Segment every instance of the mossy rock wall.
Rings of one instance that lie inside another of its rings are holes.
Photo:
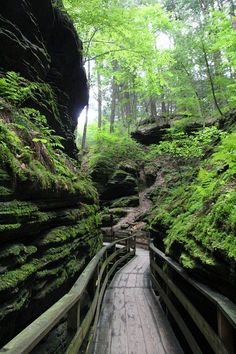
[[[50,306],[67,291],[95,253],[101,246],[100,223],[96,205],[79,202],[79,197],[78,200],[69,199],[57,202],[57,200],[22,201],[18,199],[0,203],[0,240],[1,244],[0,252],[0,345],[2,345]]]
[[[45,114],[50,122],[50,126],[60,135],[66,138],[64,145],[70,157],[75,154],[74,131],[77,124],[77,119],[88,99],[88,93],[86,76],[82,63],[82,44],[78,37],[71,21],[65,11],[58,8],[56,1],[48,0],[8,0],[10,1],[0,3],[0,72],[13,71],[20,73],[23,77],[30,80],[49,84],[56,95],[58,115],[50,109],[45,99],[39,98],[35,100],[29,99],[27,105],[39,109],[41,113]]]
[[[82,173],[78,162],[75,158],[74,129],[79,114],[86,103],[88,94],[81,53],[82,45],[68,16],[50,0],[35,1],[23,0],[11,0],[0,4],[0,162],[0,347],[6,343],[68,291],[76,279],[102,245],[98,207],[98,195],[88,176]]]
[[[29,139],[41,133],[40,128],[30,115],[24,116],[24,112],[28,112],[2,100],[0,114],[0,137],[1,141],[0,150],[1,157],[0,166],[0,346],[4,344],[61,297],[70,287],[91,259],[102,246],[100,227],[100,217],[98,211],[98,195],[89,178],[81,173],[78,163],[63,152],[62,148],[53,143],[53,133],[50,139]],[[25,126],[17,124],[18,119],[27,124]],[[44,124],[45,130],[49,128]]]
[[[148,220],[151,234],[157,247],[176,260],[193,276],[214,288],[228,297],[235,301],[236,280],[236,190],[235,176],[236,168],[236,160],[235,156],[236,146],[236,127],[231,125],[231,129],[224,134],[218,144],[213,144],[207,152],[201,162],[192,160],[189,164],[184,160],[177,165],[175,160],[166,155],[159,158],[160,167],[157,173],[157,181],[150,195],[155,207],[149,213]]]

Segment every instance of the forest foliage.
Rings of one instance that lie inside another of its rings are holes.
[[[154,187],[149,195],[154,207],[145,215],[148,227],[158,246],[165,252],[176,258],[185,268],[191,269],[203,264],[207,267],[216,267],[219,261],[226,258],[229,263],[231,282],[235,282],[235,273],[233,269],[236,257],[235,238],[235,126],[231,125],[231,130],[224,132],[218,129],[218,121],[224,118],[225,113],[233,109],[236,103],[236,86],[235,81],[236,21],[235,12],[236,6],[232,0],[164,0],[160,1],[144,0],[91,0],[89,4],[84,0],[64,0],[64,4],[76,25],[80,37],[84,43],[84,62],[87,70],[90,88],[97,108],[97,123],[88,132],[88,142],[91,147],[89,159],[91,168],[97,164],[113,166],[126,158],[140,162],[148,172],[155,174]],[[171,128],[167,130],[164,139],[148,147],[141,147],[129,137],[130,132],[140,126],[143,121],[160,125],[168,124]],[[187,133],[185,128],[189,124],[198,128]]]
[[[148,0],[137,1],[133,0],[92,0],[88,2],[84,0],[64,0],[65,8],[70,14],[77,28],[84,45],[84,60],[88,73],[91,91],[96,100],[98,121],[98,128],[104,127],[108,121],[111,133],[121,123],[128,132],[137,126],[138,122],[146,118],[157,122],[162,120],[170,122],[177,115],[187,117],[193,121],[200,121],[204,126],[207,121],[214,120],[236,105],[236,96],[235,71],[236,29],[235,6],[232,0],[175,1],[171,0],[156,1]]]

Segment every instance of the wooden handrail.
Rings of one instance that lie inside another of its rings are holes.
[[[66,352],[68,354],[78,353],[80,348],[91,329],[92,323],[97,321],[103,296],[109,279],[119,264],[126,260],[130,257],[135,255],[135,246],[136,240],[135,236],[129,236],[111,243],[103,247],[93,258],[82,273],[69,292],[65,295],[1,349],[0,353],[15,354],[28,354],[40,343],[42,339],[46,337],[52,329],[58,325],[62,318],[67,316],[68,330],[75,332],[72,340]],[[92,280],[94,289],[92,289],[93,297],[91,305],[81,324],[80,321],[80,301],[84,293],[87,289]],[[120,245],[120,242],[125,243],[125,245]],[[90,335],[90,344],[92,339]]]
[[[198,338],[195,338],[196,333],[190,333],[188,324],[184,321],[179,308],[179,304],[183,307],[192,321],[205,338],[214,353],[224,354],[235,353],[234,342],[234,338],[236,326],[236,305],[227,298],[205,285],[191,278],[181,266],[154,246],[152,242],[150,244],[150,265],[153,284],[160,295],[165,304],[185,338],[193,353],[202,353],[199,344]],[[213,327],[208,321],[209,319],[204,317],[204,315],[198,308],[199,306],[189,299],[188,295],[176,284],[175,274],[181,277],[182,280],[188,284],[195,295],[199,295],[214,308],[216,321]]]

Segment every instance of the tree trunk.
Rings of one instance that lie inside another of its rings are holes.
[[[151,120],[154,121],[157,119],[157,114],[156,101],[155,97],[150,97],[149,103],[150,105],[150,110]]]
[[[112,89],[111,87],[112,93],[111,109],[110,118],[110,133],[113,133],[114,131],[115,114],[116,112],[116,85],[115,78],[113,75],[112,84]]]
[[[116,82],[116,78],[114,74],[112,80],[112,85],[111,89],[112,93],[111,106],[110,123],[110,133],[112,133],[114,132],[114,128],[116,109],[116,104],[117,98],[118,86]],[[117,62],[115,61],[112,62],[113,72],[114,72],[117,70],[118,66]]]
[[[230,14],[231,16],[235,16],[235,13],[236,5],[233,0],[230,0]]]
[[[166,116],[167,110],[165,101],[163,100],[161,103],[161,114],[164,116]]]
[[[199,94],[197,90],[194,86],[194,84],[190,74],[182,62],[181,64],[182,66],[184,71],[186,74],[192,87],[196,97],[198,104],[198,111],[203,123],[203,128],[205,128],[205,119],[202,108],[201,100]]]
[[[89,100],[88,103],[86,107],[86,111],[84,127],[83,131],[82,142],[82,153],[85,149],[86,145],[87,129],[88,122],[89,108]],[[90,76],[91,75],[90,68],[90,61],[88,61],[88,91],[90,88]]]
[[[216,109],[217,109],[221,116],[223,116],[223,114],[219,106],[216,96],[214,84],[210,69],[210,65],[209,64],[206,50],[203,41],[201,41],[202,45],[203,53],[206,66],[208,79],[209,79],[210,84],[213,98]]]
[[[97,70],[97,78],[98,94],[98,129],[101,129],[102,125],[102,93],[101,78],[100,74]]]

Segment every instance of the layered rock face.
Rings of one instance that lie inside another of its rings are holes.
[[[172,145],[178,154],[174,153],[169,149],[163,153],[159,151],[152,155],[151,159],[145,163],[144,170],[148,184],[154,183],[152,188],[149,192],[149,196],[153,204],[153,208],[149,210],[146,220],[149,225],[150,235],[156,246],[181,264],[189,274],[202,282],[215,289],[235,302],[236,276],[236,249],[235,245],[236,217],[235,207],[236,203],[235,169],[236,127],[236,111],[232,110],[223,116],[220,121],[220,127],[226,131],[217,132],[204,148],[204,138],[210,133],[212,128],[207,128],[199,131],[201,138],[200,143],[203,153],[201,157],[189,155],[187,158],[183,153],[188,150],[185,144],[181,153],[181,146],[178,142],[178,135],[169,136],[176,145]],[[198,127],[195,123],[184,126],[182,132],[186,132],[184,143]],[[153,147],[154,149],[160,147],[160,142]],[[148,140],[148,128],[145,136]],[[151,132],[150,141],[153,136]]]
[[[73,132],[77,117],[87,100],[87,91],[86,78],[82,67],[81,44],[68,17],[48,0],[37,1],[11,0],[0,4],[0,66],[1,70],[0,81],[0,347],[8,341],[57,300],[67,291],[95,253],[101,246],[100,221],[97,212],[98,195],[87,176],[81,174],[77,161],[67,155],[74,155]],[[62,135],[66,140],[60,140]]]
[[[127,214],[128,208],[137,206],[139,205],[138,186],[138,166],[135,161],[123,162],[116,165],[110,165],[107,161],[103,160],[98,161],[96,166],[94,166],[92,173],[92,178],[95,183],[98,190],[101,204],[105,207],[104,211],[102,214],[102,225],[106,227],[114,225],[123,217]],[[112,220],[111,217],[111,212],[112,214]]]
[[[182,126],[182,121],[190,118],[180,115],[170,117],[169,121],[161,119],[155,121],[151,121],[151,122],[147,120],[141,121],[139,126],[137,130],[131,133],[132,138],[137,141],[137,142],[147,146],[154,144],[157,144],[164,140],[168,140],[168,130],[179,122]],[[202,129],[202,122],[187,121],[182,128],[184,132],[190,135]],[[205,127],[209,127],[215,124],[214,120],[205,122]],[[223,120],[222,123],[223,125]]]
[[[82,63],[82,57],[81,53],[82,45],[68,16],[56,6],[56,2],[49,0],[43,0],[39,2],[35,0],[11,0],[0,3],[0,69],[7,71],[15,71],[20,73],[24,77],[31,80],[49,83],[56,95],[58,106],[58,114],[52,111],[46,102],[39,99],[35,100],[29,100],[28,105],[38,108],[42,113],[46,114],[51,127],[60,135],[66,138],[65,145],[67,152],[72,156],[75,148],[73,132],[77,123],[77,118],[88,100],[88,94],[86,78]]]

